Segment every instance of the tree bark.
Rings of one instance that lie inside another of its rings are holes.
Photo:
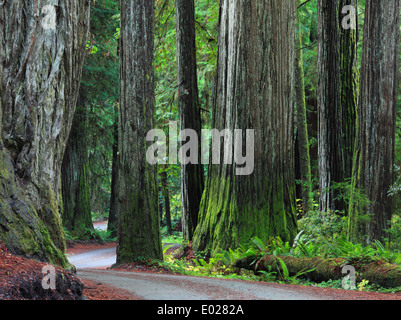
[[[357,191],[351,199],[349,223],[349,237],[354,240],[359,236],[363,235],[368,243],[376,239],[381,241],[392,217],[392,199],[387,193],[393,182],[393,172],[395,145],[396,106],[399,57],[400,19],[400,1],[376,1],[368,0],[366,4],[364,35],[364,43],[361,70],[359,105],[358,109],[359,119],[358,147],[355,153],[353,183]],[[366,214],[370,220],[362,229],[358,217],[362,212]],[[366,195],[367,201],[361,201],[361,197],[354,196],[361,193]],[[358,235],[358,229],[364,231]]]
[[[339,45],[338,24],[338,0],[330,1],[318,0],[318,52],[318,113],[319,121],[318,144],[319,161],[318,162],[319,172],[320,210],[324,212],[335,210],[334,200],[335,195],[331,187],[333,181],[340,182],[338,179],[342,174],[341,161],[341,145],[339,140],[340,134],[338,124],[338,120],[340,116],[341,101],[340,100],[340,77],[339,54],[338,43]]]
[[[164,200],[165,214],[166,222],[168,233],[168,234],[172,234],[171,214],[170,201],[169,191],[168,182],[167,168],[165,167],[161,174],[162,192]]]
[[[298,36],[296,38],[296,44],[295,73],[296,85],[295,83],[297,114],[296,113],[297,123],[298,150],[299,168],[301,181],[302,199],[302,204],[303,212],[306,213],[312,209],[313,201],[310,196],[312,190],[311,163],[310,159],[309,142],[305,95],[305,86],[304,75],[303,60],[302,37],[301,29],[298,28]],[[298,26],[299,27],[299,17],[298,19]]]
[[[257,1],[243,0],[223,0],[221,4],[220,21],[220,31],[216,89],[213,106],[213,127],[219,130],[228,129],[233,133],[235,129],[243,130],[242,152],[250,141],[244,138],[246,129],[253,129],[255,135],[254,170],[252,175],[237,175],[236,166],[231,164],[224,164],[222,151],[219,165],[210,163],[205,191],[201,203],[198,224],[192,243],[195,250],[201,250],[213,255],[221,249],[234,248],[256,236],[266,241],[271,236],[278,236],[291,242],[297,231],[295,200],[294,151],[294,101],[295,93],[294,82],[296,19],[296,1],[266,0]],[[228,150],[226,141],[223,145],[226,153],[232,155],[234,150]]]
[[[351,178],[356,129],[356,81],[357,77],[356,64],[356,31],[352,29],[345,30],[342,26],[342,7],[351,4],[356,6],[356,1],[346,0],[336,0],[332,1],[318,0],[318,31],[319,35],[318,46],[318,70],[319,84],[318,103],[319,125],[318,141],[319,165],[320,210],[324,212],[330,211],[345,214],[346,206],[341,189],[335,183],[345,183],[347,179]]]
[[[89,22],[90,2],[74,0],[60,1],[58,5],[51,5],[49,1],[16,0],[0,2],[0,146],[1,177],[0,190],[0,238],[12,252],[60,264],[67,264],[64,254],[65,248],[65,237],[62,227],[60,213],[60,186],[61,164],[75,109],[83,65]],[[49,23],[53,17],[55,24]]]
[[[339,0],[339,14],[341,18],[339,20],[339,42],[340,64],[340,78],[341,90],[340,88],[341,112],[340,125],[343,144],[342,156],[343,170],[343,181],[352,177],[352,171],[355,148],[355,144],[357,135],[357,129],[358,89],[359,74],[357,56],[358,28],[358,24],[356,20],[356,29],[346,29],[342,27],[342,19],[344,19],[344,14],[341,13],[343,8],[350,5],[357,9],[357,0]],[[357,19],[357,11],[355,13]]]
[[[178,95],[178,99],[179,115],[181,130],[190,129],[194,130],[201,138],[201,127],[202,129],[197,77],[196,49],[195,40],[195,11],[194,0],[176,0],[176,18],[177,40],[177,53]],[[203,167],[201,164],[201,146],[199,143],[198,148],[198,163],[182,164],[181,169],[182,220],[183,232],[184,239],[191,241],[198,222],[198,213],[204,186],[204,176]],[[180,141],[184,144],[187,141]]]
[[[81,88],[71,130],[67,144],[62,165],[61,173],[62,179],[62,196],[63,204],[62,221],[64,226],[71,230],[93,229],[93,225],[91,215],[90,186],[89,177],[89,165],[88,150],[86,142],[87,126],[87,99],[86,94]]]
[[[153,66],[154,40],[154,0],[121,0],[120,70],[120,82],[119,145],[118,188],[118,209],[119,227],[117,249],[117,263],[131,262],[140,257],[162,259],[162,253],[159,218],[158,220],[157,167],[149,164],[146,159],[147,143],[146,138],[148,131],[154,128],[155,97],[154,70]]]
[[[337,280],[344,279],[345,275],[342,272],[342,268],[347,265],[355,267],[356,275],[355,281],[368,280],[370,284],[376,284],[385,287],[397,287],[401,285],[401,272],[398,264],[391,264],[382,260],[374,260],[370,262],[362,261],[357,261],[351,262],[345,258],[334,258],[326,259],[318,257],[312,258],[297,258],[289,256],[276,256],[268,255],[261,258],[251,257],[237,260],[234,264],[235,267],[251,270],[257,273],[261,271],[270,272],[277,272],[277,274],[283,274],[283,268],[278,258],[282,259],[288,271],[290,278],[300,273],[305,272],[305,276],[312,281],[319,282],[331,280]]]
[[[118,107],[114,108],[115,113],[115,117],[113,127],[113,142],[112,169],[111,188],[110,201],[109,216],[108,221],[108,225],[107,229],[110,233],[113,238],[117,236],[118,225],[117,206],[117,195],[118,185],[117,187],[118,179]]]

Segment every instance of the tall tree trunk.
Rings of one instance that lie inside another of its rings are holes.
[[[294,82],[296,19],[296,1],[268,0],[253,1],[247,0],[223,0],[221,4],[219,50],[217,72],[217,93],[214,98],[213,128],[220,130],[253,129],[255,135],[254,170],[252,175],[237,175],[237,169],[234,165],[224,164],[222,152],[219,165],[209,165],[207,181],[200,208],[199,223],[193,239],[194,250],[204,250],[213,255],[221,249],[233,248],[255,236],[267,241],[270,236],[279,236],[286,241],[292,241],[297,231],[295,200],[294,151]],[[249,147],[250,142],[248,138],[243,140],[242,152]],[[223,149],[229,153],[226,140]]]
[[[356,31],[351,29],[343,31],[341,15],[343,5],[352,3],[356,5],[355,1],[336,0],[330,1],[318,0],[318,31],[319,35],[318,48],[318,66],[319,88],[318,99],[319,131],[318,135],[320,204],[320,210],[326,212],[331,211],[345,213],[346,209],[346,204],[336,183],[342,183],[351,177],[351,173],[356,127]]]
[[[120,91],[119,136],[118,195],[117,213],[119,220],[119,226],[117,250],[117,262],[130,262],[139,257],[162,259],[162,252],[159,220],[158,215],[157,166],[151,166],[146,159],[147,143],[146,138],[148,131],[154,128],[155,96],[154,73],[153,62],[154,46],[153,42],[154,6],[154,0],[121,0],[120,73],[121,86]]]
[[[167,168],[165,167],[161,174],[162,192],[164,200],[165,208],[165,214],[168,233],[168,234],[172,234],[171,214],[170,203],[170,197],[169,192],[168,181]]]
[[[311,168],[309,145],[309,141],[306,110],[305,91],[304,71],[303,62],[302,35],[301,30],[299,27],[299,17],[298,20],[298,35],[296,39],[295,77],[296,79],[295,90],[296,88],[297,122],[298,150],[299,158],[299,165],[301,182],[302,198],[303,202],[302,205],[304,214],[312,209],[313,199],[311,199],[310,195],[312,191]]]
[[[341,136],[343,140],[342,160],[343,166],[343,181],[352,177],[352,171],[355,148],[355,144],[357,136],[358,87],[359,75],[357,53],[358,34],[357,11],[357,0],[339,0],[339,37],[340,69],[341,97],[340,95],[341,105],[341,116],[340,120]],[[346,6],[351,6],[355,8],[355,28],[344,28],[341,23],[345,18],[342,9]]]
[[[110,205],[109,212],[108,225],[107,229],[110,233],[113,238],[117,236],[118,225],[117,206],[117,192],[118,186],[117,188],[118,178],[118,107],[115,105],[114,110],[115,115],[113,127],[113,142],[112,169],[111,189],[110,200]]]
[[[93,229],[93,225],[91,217],[90,190],[89,178],[88,173],[89,167],[88,150],[86,142],[87,112],[87,97],[85,92],[81,88],[71,130],[67,144],[62,165],[61,173],[62,179],[62,192],[63,208],[62,217],[63,225],[68,228],[73,230],[86,229]]]
[[[60,264],[67,264],[64,254],[65,248],[65,237],[62,227],[60,212],[61,165],[75,109],[83,65],[89,22],[90,0],[72,0],[60,1],[58,5],[54,5],[49,1],[16,0],[0,2],[0,154],[0,209],[0,238],[10,250],[17,253]]]
[[[195,41],[195,11],[194,0],[176,0],[177,49],[178,81],[179,87],[178,100],[179,114],[181,130],[188,129],[195,130],[199,138],[201,135],[201,118],[198,89],[197,78],[196,48]],[[184,164],[181,165],[181,178],[182,212],[183,234],[184,239],[191,241],[198,221],[198,215],[199,207],[204,187],[204,176],[203,167],[201,164],[201,146],[199,143],[198,148],[198,163]]]
[[[381,241],[392,217],[392,200],[388,193],[389,188],[393,182],[393,169],[394,161],[396,108],[400,29],[400,1],[368,0],[366,4],[364,34],[364,44],[361,69],[359,107],[358,111],[359,117],[359,134],[358,148],[355,154],[354,183],[359,193],[365,193],[368,203],[361,201],[361,197],[355,197],[351,199],[349,225],[349,235],[352,240],[358,236],[357,231],[360,226],[357,214],[366,213],[370,219],[363,231],[368,243],[376,239]]]
[[[319,82],[318,99],[318,114],[319,120],[318,143],[318,162],[319,172],[320,210],[324,212],[335,210],[334,200],[335,195],[331,187],[334,181],[339,182],[338,178],[342,176],[341,157],[341,145],[339,140],[340,134],[338,124],[338,120],[340,116],[341,101],[340,100],[340,76],[339,55],[338,42],[339,44],[338,23],[338,0],[330,1],[322,0],[318,0],[318,78]]]

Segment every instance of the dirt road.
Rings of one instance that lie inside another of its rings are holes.
[[[327,288],[307,287],[237,280],[231,280],[215,278],[183,276],[179,275],[160,274],[145,272],[134,272],[107,270],[108,267],[115,263],[115,247],[109,247],[86,251],[81,250],[76,253],[69,253],[69,261],[77,267],[80,278],[110,285],[114,287],[128,291],[145,300],[254,300],[401,300],[401,296],[396,294],[385,294],[340,290]]]
[[[271,284],[242,281],[200,277],[146,273],[102,270],[79,270],[78,276],[84,279],[106,283],[131,292],[140,297],[146,300],[250,300],[318,300],[322,298],[318,295],[301,292],[295,289],[283,288]]]

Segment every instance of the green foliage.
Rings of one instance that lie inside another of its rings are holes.
[[[182,234],[181,232],[172,231],[174,232],[172,234],[169,234],[168,231],[167,226],[163,226],[161,229],[162,242],[171,244],[172,243],[183,243],[183,239]]]
[[[118,40],[115,36],[116,30],[119,25],[119,21],[116,17],[119,12],[119,0],[96,0],[91,4],[91,16],[90,31],[87,42],[87,50],[80,89],[87,95],[88,107],[86,111],[88,118],[85,134],[89,151],[89,178],[91,185],[91,210],[103,214],[108,212],[110,199],[111,181],[112,145],[114,141],[113,132],[113,126],[117,118],[116,113],[118,108],[119,94],[119,71]]]
[[[97,230],[97,229],[82,227],[84,228],[78,228],[73,230],[69,230],[65,228],[64,229],[66,236],[67,241],[73,242],[78,241],[94,241],[102,243],[107,242],[116,242],[116,237],[112,237],[111,232],[110,232],[106,230]]]
[[[332,212],[322,212],[315,207],[315,210],[308,212],[298,223],[299,230],[303,230],[306,238],[311,241],[317,242],[324,238],[330,238],[335,239],[342,236],[346,230],[347,222],[346,218],[338,215]]]

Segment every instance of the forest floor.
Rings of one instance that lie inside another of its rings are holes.
[[[86,300],[266,300],[401,300],[401,293],[390,294],[384,293],[351,291],[338,289],[240,280],[178,275],[162,267],[137,263],[125,264],[111,267],[115,261],[115,243],[103,243],[69,243],[67,252],[70,262],[78,268],[77,274],[57,268],[57,290],[43,290],[41,283],[43,276],[42,269],[45,264],[10,254],[6,249],[4,245],[0,243],[0,300],[55,300],[81,299]],[[180,245],[175,244],[166,251],[165,255],[174,254]]]
[[[61,289],[44,291],[41,289],[42,269],[45,264],[10,254],[2,243],[0,245],[0,300],[64,300],[73,299],[96,300],[234,300],[401,300],[401,294],[389,294],[370,292],[362,292],[328,288],[309,287],[294,285],[214,278],[177,275],[168,270],[139,264],[127,264],[112,269],[105,267],[94,269],[79,269],[77,274],[57,268],[57,272],[65,282]],[[67,253],[77,255],[112,248],[116,245],[112,243],[102,245],[90,243],[88,244],[80,243],[69,248]],[[167,251],[168,255],[175,248],[171,248]]]
[[[102,267],[92,269],[78,268],[78,275],[86,285],[85,294],[89,299],[126,300],[218,300],[401,300],[401,294],[390,294],[384,293],[351,291],[339,289],[312,287],[284,284],[204,277],[196,277],[173,274],[170,270],[139,264],[127,264],[112,268]],[[69,253],[78,255],[90,252],[101,252],[101,246],[80,244],[69,249]],[[173,247],[167,250],[166,254],[171,254],[177,249]],[[110,248],[114,244],[107,244],[105,249]]]

